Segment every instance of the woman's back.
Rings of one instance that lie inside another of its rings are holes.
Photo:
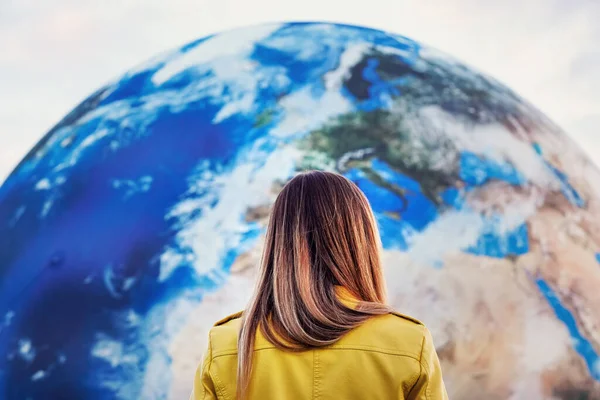
[[[312,171],[296,175],[280,192],[273,206],[267,230],[257,285],[249,304],[244,312],[221,321],[211,330],[206,358],[195,379],[193,399],[416,399],[439,400],[447,398],[436,353],[429,332],[420,322],[393,312],[387,303],[380,254],[381,245],[375,217],[366,198],[359,188],[345,177],[330,172]]]
[[[254,361],[249,388],[246,392],[248,400],[324,399],[339,400],[367,399],[371,400],[386,399],[447,399],[438,360],[427,328],[419,321],[401,314],[391,313],[371,318],[339,339],[335,344],[326,347],[294,352],[280,350],[272,344],[258,331],[254,348]],[[237,368],[237,345],[242,313],[237,313],[216,323],[209,334],[209,350],[202,368],[198,369],[194,384],[193,400],[208,399],[235,400]],[[347,304],[352,301],[343,289],[337,288]]]

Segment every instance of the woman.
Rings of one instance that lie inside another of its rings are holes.
[[[417,399],[430,400],[447,399],[438,359],[429,331],[421,322],[393,311],[386,303],[385,288],[380,257],[380,240],[375,220],[367,199],[356,185],[342,176],[326,172],[312,171],[295,176],[283,189],[275,201],[268,226],[257,286],[247,309],[217,322],[209,334],[209,344],[203,365],[197,370],[191,399],[245,399],[249,400],[322,399]]]

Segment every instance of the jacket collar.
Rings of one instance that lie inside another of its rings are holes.
[[[340,285],[336,285],[334,288],[337,297],[340,302],[349,308],[355,309],[361,301],[355,296],[346,288]]]

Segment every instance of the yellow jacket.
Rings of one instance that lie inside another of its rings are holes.
[[[395,313],[373,317],[338,340],[335,344],[322,348],[296,352],[290,352],[279,350],[264,338],[261,332],[257,332],[251,380],[247,400],[257,400],[319,399],[324,400],[389,400],[393,399],[438,400],[448,399],[442,377],[439,361],[428,329],[420,322],[410,317]],[[236,392],[237,338],[240,327],[240,312],[217,322],[209,334],[209,345],[203,364],[197,369],[191,400],[227,399],[234,400]]]

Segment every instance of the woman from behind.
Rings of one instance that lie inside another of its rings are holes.
[[[350,400],[403,399],[436,400],[447,399],[440,366],[430,333],[422,323],[410,317],[394,312],[386,303],[385,286],[380,258],[380,240],[375,220],[367,199],[357,186],[343,176],[326,172],[312,171],[295,176],[279,194],[271,211],[257,284],[251,300],[245,311],[229,316],[216,323],[210,332],[208,349],[203,364],[198,368],[191,399],[285,400],[290,399],[346,399]]]

